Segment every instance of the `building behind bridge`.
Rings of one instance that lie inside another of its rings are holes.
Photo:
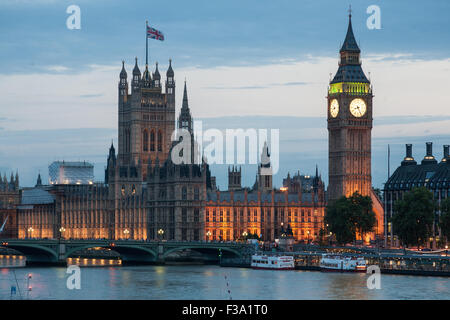
[[[259,164],[254,186],[250,188],[241,185],[241,169],[231,167],[228,173],[229,189],[221,192],[217,189],[207,161],[198,154],[193,133],[193,121],[187,95],[187,86],[185,81],[181,110],[176,122],[175,115],[175,80],[171,60],[166,74],[165,91],[157,63],[154,72],[150,72],[147,64],[142,76],[136,58],[129,89],[128,76],[123,62],[118,84],[119,142],[117,154],[113,144],[109,150],[104,183],[95,183],[90,179],[84,179],[86,173],[83,166],[82,177],[61,175],[61,163],[53,165],[54,178],[49,185],[43,185],[40,174],[35,187],[18,190],[18,184],[14,190],[16,198],[8,210],[14,225],[7,225],[11,233],[1,233],[0,237],[87,239],[124,239],[147,240],[161,239],[182,241],[213,240],[237,240],[245,233],[258,235],[264,240],[273,241],[281,235],[283,225],[290,228],[296,240],[308,242],[317,240],[323,221],[325,205],[325,193],[324,184],[316,169],[315,176],[301,175],[287,176],[280,191],[273,187],[269,147],[265,143],[262,153],[263,163]],[[191,159],[176,165],[169,156],[180,141],[172,142],[171,135],[175,128],[187,131],[191,149],[182,151],[191,155]]]

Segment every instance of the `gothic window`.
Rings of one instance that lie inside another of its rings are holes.
[[[154,130],[152,130],[150,136],[150,151],[155,151],[155,134]]]
[[[162,134],[160,130],[159,129],[157,137],[158,141],[157,140],[158,144],[158,151],[162,151]]]
[[[188,188],[184,187],[182,189],[182,200],[187,200],[187,189]]]
[[[196,186],[194,189],[194,200],[199,200],[199,190]]]
[[[199,209],[195,209],[194,212],[194,222],[199,222]]]
[[[143,151],[146,152],[148,151],[148,131],[145,129],[143,133]]]
[[[182,208],[182,222],[185,223],[187,222],[187,210],[186,208]]]

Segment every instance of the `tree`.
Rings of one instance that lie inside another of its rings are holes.
[[[404,245],[419,245],[424,244],[431,235],[434,221],[435,204],[432,192],[424,187],[417,187],[404,194],[403,199],[396,201],[394,205],[394,214],[392,218],[393,231]]]
[[[334,234],[338,243],[343,244],[351,242],[355,240],[358,232],[363,237],[365,233],[372,231],[376,221],[375,215],[372,209],[372,202],[369,196],[363,196],[356,192],[352,196],[348,198],[344,196],[327,206],[325,219],[325,223],[328,224],[328,230]]]
[[[446,198],[445,200],[441,201],[440,211],[441,211],[439,226],[443,235],[446,237],[447,241],[450,241],[450,198]]]
[[[367,196],[363,196],[356,192],[348,199],[352,202],[353,206],[353,222],[355,227],[362,239],[364,239],[365,234],[372,231],[375,225],[376,221],[376,217],[372,207],[372,199]]]

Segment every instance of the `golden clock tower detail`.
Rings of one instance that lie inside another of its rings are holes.
[[[330,83],[327,97],[329,144],[329,176],[328,199],[332,201],[342,196],[350,196],[356,191],[365,196],[370,196],[372,192],[371,173],[371,146],[372,112],[372,88],[361,67],[360,52],[353,33],[350,13],[347,33],[340,52],[340,59],[338,71]]]

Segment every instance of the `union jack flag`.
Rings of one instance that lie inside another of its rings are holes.
[[[164,34],[160,31],[148,26],[147,27],[147,38],[155,39],[157,40],[164,41]]]

